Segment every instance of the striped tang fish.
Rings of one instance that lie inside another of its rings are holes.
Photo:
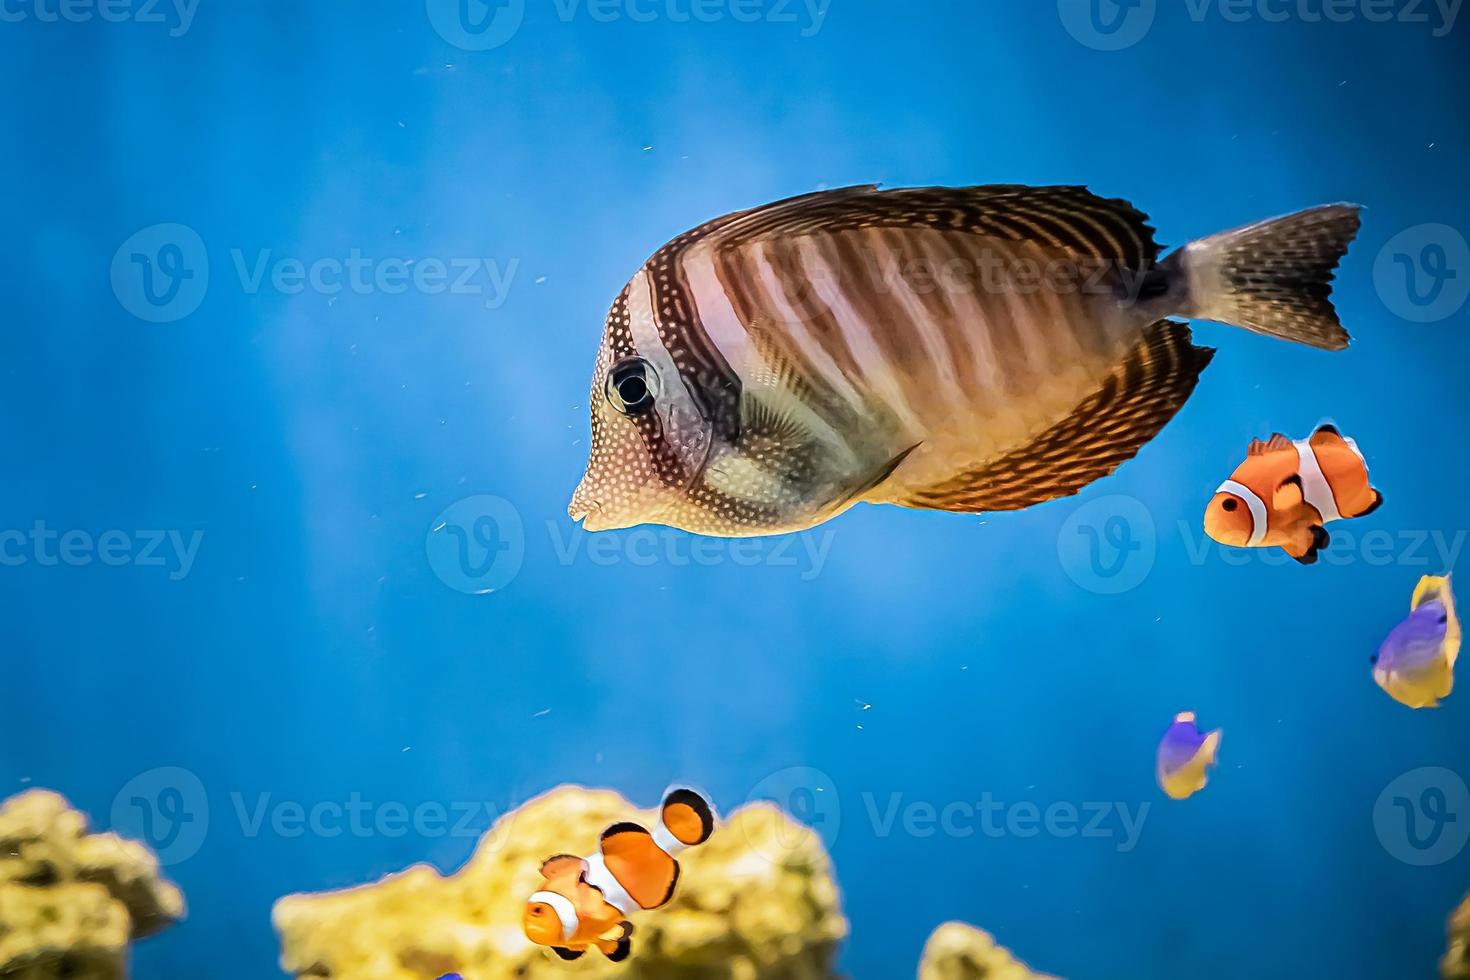
[[[1329,297],[1334,271],[1360,226],[1356,205],[1323,206],[1194,241],[1161,260],[1147,217],[1124,201],[1101,198],[1080,187],[995,186],[880,190],[862,186],[810,194],[714,219],[668,242],[637,272],[611,305],[591,384],[591,457],[568,511],[590,531],[656,523],[721,537],[803,531],[862,501],[969,513],[1018,509],[1075,493],[1134,456],[1183,405],[1215,352],[1193,345],[1189,327],[1169,317],[1212,320],[1328,350],[1348,346]]]

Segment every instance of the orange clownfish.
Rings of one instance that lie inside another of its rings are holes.
[[[633,927],[628,918],[635,911],[659,908],[673,898],[680,871],[675,854],[706,841],[715,827],[712,805],[698,792],[680,787],[665,794],[659,827],[653,833],[633,822],[617,823],[602,834],[598,854],[588,858],[558,854],[542,864],[543,886],[529,898],[523,921],[524,934],[534,943],[551,948],[561,959],[576,960],[594,946],[612,961],[621,962],[630,956]]]
[[[1384,497],[1370,484],[1367,465],[1356,443],[1331,425],[1323,425],[1308,439],[1294,442],[1278,432],[1267,441],[1255,440],[1250,444],[1247,460],[1218,489],[1206,512],[1204,523],[1207,536],[1224,545],[1238,547],[1279,547],[1302,564],[1316,563],[1319,551],[1331,542],[1324,525],[1335,520],[1365,516],[1380,507]]]

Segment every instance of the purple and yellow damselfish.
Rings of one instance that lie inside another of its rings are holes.
[[[1349,342],[1328,297],[1335,269],[1360,225],[1356,206],[1328,205],[1194,241],[1164,258],[1144,215],[1124,201],[1101,198],[1080,187],[994,186],[881,190],[865,186],[816,193],[720,217],[681,235],[656,252],[613,301],[591,381],[591,457],[568,511],[593,531],[653,522],[724,537],[806,530],[862,501],[961,512],[1014,510],[1074,493],[1134,456],[1182,407],[1214,352],[1192,344],[1190,327],[1170,317],[1212,320],[1324,349],[1342,349]]]
[[[1157,754],[1157,778],[1160,786],[1171,799],[1186,799],[1205,787],[1209,771],[1216,763],[1221,731],[1203,732],[1198,726],[1194,712],[1181,712],[1160,741]]]

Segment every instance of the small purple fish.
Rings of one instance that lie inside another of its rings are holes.
[[[1453,687],[1453,672],[1461,641],[1460,628],[1456,615],[1449,578],[1425,575],[1416,589],[1409,616],[1395,627],[1372,659],[1374,680],[1394,699],[1412,708],[1437,707],[1441,699],[1449,695]]]
[[[1157,758],[1157,777],[1160,786],[1171,799],[1185,799],[1202,789],[1208,780],[1208,769],[1215,765],[1221,733],[1220,729],[1204,734],[1196,724],[1196,715],[1192,712],[1183,712],[1178,715],[1159,743]]]

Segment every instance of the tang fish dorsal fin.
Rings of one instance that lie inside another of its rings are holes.
[[[1183,406],[1215,351],[1194,346],[1187,324],[1164,320],[1149,327],[1141,341],[1097,392],[1085,399],[1068,418],[1051,427],[1026,446],[934,486],[910,491],[899,500],[882,496],[881,484],[876,499],[917,508],[965,512],[1010,511],[1071,495],[1130,460]]]
[[[920,228],[974,234],[1012,241],[1024,241],[1086,257],[1120,263],[1123,268],[1142,270],[1153,266],[1160,250],[1146,216],[1124,200],[1103,198],[1080,186],[991,185],[954,188],[924,187],[881,190],[873,185],[860,185],[799,196],[721,218],[702,227],[700,237],[725,248],[778,237],[842,232],[871,228]]]

